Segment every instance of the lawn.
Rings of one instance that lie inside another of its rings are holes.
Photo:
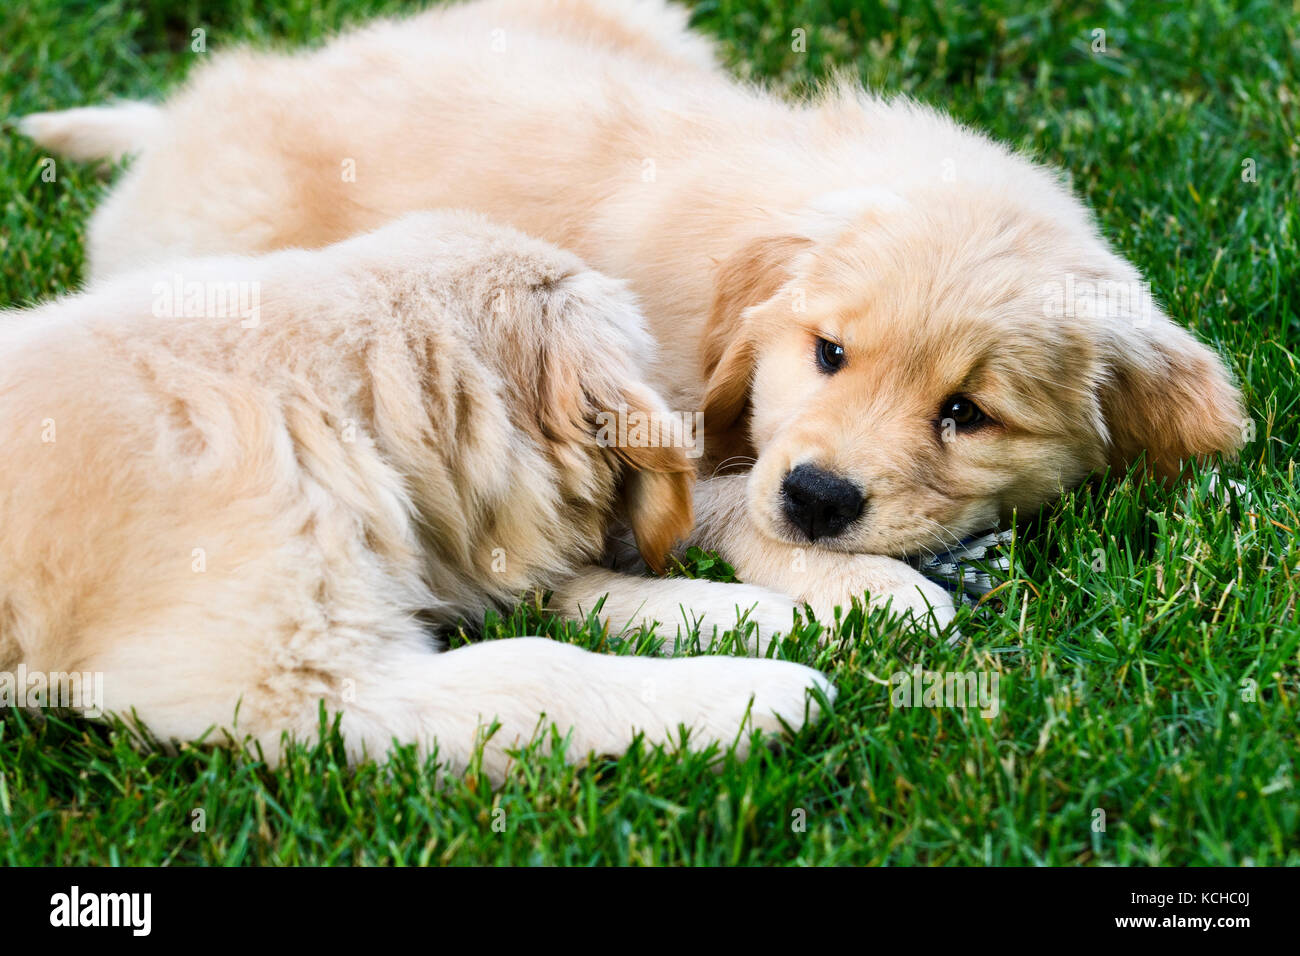
[[[0,859],[12,864],[411,864],[1300,864],[1300,663],[1296,347],[1300,337],[1300,7],[1293,1],[1161,3],[707,0],[694,5],[697,28],[720,37],[732,68],[797,97],[834,69],[847,69],[878,90],[920,97],[1062,169],[1173,316],[1222,351],[1242,383],[1256,427],[1225,495],[1202,473],[1178,489],[1149,488],[1121,476],[1095,482],[1018,526],[1008,578],[994,599],[958,618],[966,641],[949,647],[882,615],[853,611],[820,636],[811,624],[776,652],[832,673],[840,691],[833,714],[774,748],[758,748],[747,758],[640,749],[579,768],[534,755],[498,790],[473,773],[443,781],[410,752],[349,770],[335,741],[297,751],[278,769],[221,748],[137,749],[123,730],[0,711]],[[27,0],[0,13],[0,117],[170,90],[200,59],[238,41],[308,43],[347,23],[410,5],[359,0],[151,2]],[[22,306],[77,287],[86,223],[108,183],[91,167],[60,161],[50,182],[41,152],[6,126],[0,133],[0,306]],[[912,667],[998,675],[1001,707],[995,718],[956,708],[895,707],[884,678]],[[526,608],[486,627],[488,638],[538,632],[611,653],[653,653],[654,635],[617,635],[549,620]],[[200,28],[207,53],[191,50]]]

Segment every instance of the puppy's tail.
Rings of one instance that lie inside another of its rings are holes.
[[[20,119],[18,125],[19,130],[38,144],[64,156],[78,160],[116,160],[140,151],[164,128],[163,110],[157,105],[140,101],[123,101],[117,104],[30,114]]]

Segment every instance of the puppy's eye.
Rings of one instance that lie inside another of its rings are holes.
[[[833,374],[843,366],[845,361],[845,351],[842,346],[829,340],[819,337],[816,342],[816,360],[821,371],[829,375]]]
[[[939,414],[940,422],[950,420],[960,429],[970,429],[989,420],[986,415],[971,399],[958,395],[945,399],[940,408]]]

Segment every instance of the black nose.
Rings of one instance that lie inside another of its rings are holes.
[[[810,541],[837,534],[859,517],[863,508],[864,498],[860,489],[853,483],[807,464],[797,467],[787,474],[782,485],[784,511],[790,521],[807,535]]]

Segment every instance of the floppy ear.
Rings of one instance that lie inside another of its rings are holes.
[[[1110,465],[1123,470],[1145,453],[1146,467],[1162,479],[1177,477],[1184,461],[1220,453],[1233,457],[1243,443],[1246,422],[1241,395],[1218,356],[1163,316],[1158,316],[1154,328],[1140,330],[1141,340],[1135,347],[1130,340],[1114,345],[1110,373],[1101,395],[1102,410],[1110,435]]]
[[[632,375],[628,368],[599,369],[584,382],[584,369],[567,357],[548,349],[543,355],[538,385],[540,402],[538,413],[543,435],[552,442],[553,452],[571,460],[575,471],[581,470],[578,455],[571,449],[602,441],[596,426],[611,428],[600,416],[623,415],[632,421],[662,422],[668,410],[658,394],[639,382],[615,384],[617,377]],[[640,552],[649,567],[659,574],[665,570],[665,558],[675,543],[685,539],[693,526],[693,499],[694,467],[687,456],[685,443],[650,446],[613,440],[605,446],[621,466],[620,485],[624,514],[634,534]]]
[[[624,475],[623,496],[626,517],[633,531],[639,552],[646,563],[655,573],[664,573],[665,559],[675,544],[684,540],[694,524],[692,489],[694,481],[694,470],[676,471],[658,471],[641,468],[633,464]]]
[[[694,524],[692,490],[696,474],[683,442],[679,444],[662,445],[658,447],[636,447],[635,443],[615,446],[614,451],[623,463],[622,492],[625,516],[634,534],[640,554],[648,566],[658,574],[665,570],[665,558],[676,543],[685,539]],[[659,397],[644,387],[624,386],[623,399],[629,416],[639,413],[646,415],[663,414],[665,407]]]
[[[753,455],[748,431],[748,405],[751,380],[757,349],[757,335],[749,316],[749,310],[773,297],[791,277],[790,266],[797,255],[811,245],[811,240],[801,236],[785,235],[754,240],[722,262],[716,274],[713,297],[702,349],[704,379],[706,383],[703,403],[704,425],[710,460],[718,462],[737,455]]]

